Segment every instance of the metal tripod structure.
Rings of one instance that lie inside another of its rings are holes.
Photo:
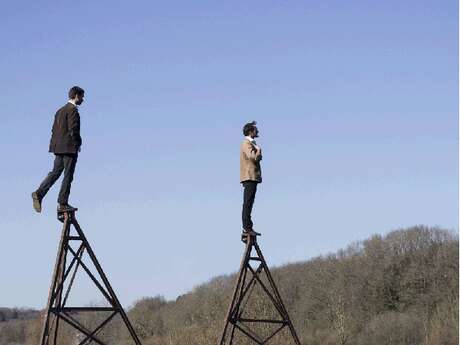
[[[268,344],[273,337],[287,326],[296,345],[301,345],[298,337],[267,265],[257,241],[257,234],[248,233],[242,235],[242,240],[246,245],[232,298],[226,318],[220,342],[219,345],[234,345],[235,330],[241,333],[260,345]],[[268,297],[279,315],[279,318],[274,319],[246,318],[242,317],[244,311],[253,289],[256,284],[260,284],[261,288]],[[250,325],[255,323],[276,324],[276,329],[269,334],[263,337],[251,329]],[[264,271],[268,281],[268,285],[262,281],[261,275]],[[256,262],[259,266],[255,269],[251,266],[251,262]],[[252,257],[253,248],[256,251]]]
[[[95,255],[75,217],[76,210],[58,213],[58,219],[63,222],[62,232],[48,299],[43,322],[40,345],[64,345],[58,343],[60,321],[64,322],[80,332],[83,338],[78,345],[96,344],[109,345],[98,337],[98,333],[119,313],[129,332],[132,339],[136,345],[142,345]],[[67,307],[66,303],[79,266],[83,269],[105,298],[109,306],[105,307]],[[109,316],[101,322],[90,329],[77,320],[74,314],[84,312],[110,312]],[[82,259],[85,250],[97,272],[94,275]],[[76,235],[71,235],[71,225],[76,231]],[[69,252],[71,258],[70,262],[66,262]],[[64,285],[68,282],[64,292]]]

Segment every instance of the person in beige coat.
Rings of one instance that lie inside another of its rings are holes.
[[[262,178],[260,162],[262,159],[262,151],[255,141],[258,136],[259,132],[255,121],[246,124],[243,128],[243,134],[245,137],[241,144],[240,153],[240,182],[243,186],[244,190],[243,196],[242,219],[244,233],[250,233],[259,234],[254,231],[251,215],[252,211],[258,184],[262,182]]]

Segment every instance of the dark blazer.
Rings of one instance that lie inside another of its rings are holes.
[[[80,134],[80,118],[77,107],[70,103],[67,103],[56,112],[52,130],[52,134],[50,142],[49,151],[58,154],[73,154],[77,153],[82,143],[82,140]]]

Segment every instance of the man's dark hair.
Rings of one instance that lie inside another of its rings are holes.
[[[256,121],[252,121],[252,122],[245,124],[243,128],[243,135],[248,136],[250,132],[257,128],[256,127],[257,122]]]
[[[85,91],[81,87],[77,86],[73,86],[69,91],[68,93],[69,99],[74,99],[77,95],[79,96],[83,96]]]

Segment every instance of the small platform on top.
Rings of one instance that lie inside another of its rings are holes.
[[[241,235],[241,241],[246,244],[249,237],[250,242],[255,243],[253,242],[257,242],[257,236],[261,236],[261,233],[256,232],[252,230],[250,231],[243,231]]]
[[[62,210],[57,209],[57,219],[61,222],[63,223],[65,221],[66,217],[68,218],[72,218],[77,210],[79,209],[77,208],[70,208],[72,209]]]

